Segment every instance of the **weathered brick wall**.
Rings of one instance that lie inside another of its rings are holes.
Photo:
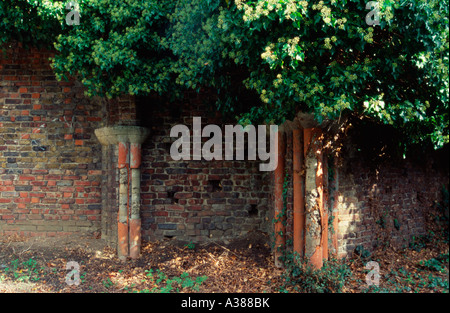
[[[363,158],[351,158],[347,155],[343,165],[336,168],[338,181],[330,184],[336,189],[332,191],[333,199],[332,206],[338,210],[338,235],[339,257],[350,255],[359,244],[370,252],[375,248],[390,245],[400,248],[408,245],[414,236],[427,234],[427,224],[430,215],[436,212],[436,202],[442,201],[442,186],[449,187],[447,159],[441,157],[442,151],[437,153],[429,152],[421,162],[407,159],[394,162],[383,162],[374,168],[370,161]]]
[[[385,134],[379,133],[374,137],[370,133],[358,134],[364,129],[356,127],[345,137],[339,158],[333,158],[325,149],[324,168],[326,168],[324,186],[325,207],[328,211],[329,223],[329,240],[328,244],[331,254],[340,257],[350,256],[358,245],[369,251],[385,245],[391,245],[399,248],[407,246],[413,238],[427,233],[431,215],[436,213],[436,202],[442,201],[442,187],[449,188],[448,147],[439,151],[417,151],[412,158],[402,159],[389,154],[394,152],[379,148],[395,142],[394,132],[385,129]],[[292,132],[286,132],[285,137],[286,142],[285,167],[287,172],[286,223],[287,250],[292,250],[293,221],[292,216],[293,201],[292,170]],[[333,232],[337,233],[338,251],[333,250]],[[333,228],[333,211],[337,211],[337,228]],[[273,208],[274,199],[272,191],[269,202]],[[361,146],[361,141],[366,142],[365,147]]]
[[[170,155],[170,147],[176,139],[169,136],[172,126],[181,123],[192,129],[193,116],[202,116],[202,124],[234,125],[236,121],[212,112],[207,113],[206,104],[214,100],[210,93],[188,94],[183,100],[171,105],[159,98],[138,99],[127,97],[112,101],[89,99],[83,96],[83,86],[75,81],[61,83],[56,81],[48,62],[51,52],[33,49],[27,50],[15,46],[0,58],[0,234],[19,233],[27,235],[55,235],[76,232],[102,232],[102,237],[113,243],[117,240],[118,178],[117,160],[118,156],[117,145],[101,146],[94,134],[95,129],[108,125],[139,125],[151,129],[151,135],[143,145],[142,160],[141,205],[142,229],[144,240],[174,236],[179,239],[197,241],[237,237],[255,229],[273,234],[273,172],[259,172],[260,161],[173,161]],[[382,162],[374,166],[369,157],[357,153],[352,141],[348,139],[336,167],[332,161],[328,163],[330,178],[326,205],[328,210],[338,210],[338,238],[338,256],[350,255],[359,244],[370,250],[379,245],[390,243],[400,246],[406,244],[411,236],[425,233],[428,208],[441,198],[440,190],[443,184],[448,187],[448,155],[444,161],[435,154],[423,153],[426,158],[419,162],[408,159]],[[292,236],[292,133],[286,134],[286,167],[288,174],[286,235],[289,243]]]
[[[102,236],[101,237],[114,246],[117,242],[117,224],[118,202],[118,192],[117,192],[119,184],[118,177],[118,168],[117,164],[118,156],[118,149],[114,146],[102,146],[102,171],[103,173],[101,186],[102,198],[101,227]]]
[[[90,100],[83,96],[83,89],[79,82],[57,82],[47,60],[53,54],[48,51],[33,49],[23,49],[18,45],[14,45],[0,56],[0,234],[17,233],[28,235],[46,235],[50,236],[78,232],[98,232],[100,228],[101,198],[101,150],[93,131],[102,122],[102,108],[98,101]]]
[[[271,221],[268,202],[270,194],[270,172],[259,172],[260,161],[194,161],[173,161],[170,155],[171,144],[177,139],[169,137],[172,126],[179,124],[187,125],[192,132],[193,116],[202,117],[202,127],[208,124],[215,124],[221,126],[224,135],[223,124],[235,125],[235,120],[222,117],[214,112],[206,113],[204,101],[215,101],[209,98],[206,93],[201,96],[189,95],[181,102],[171,106],[160,99],[147,100],[140,103],[141,125],[151,128],[151,136],[143,146],[143,158],[141,192],[142,190],[142,226],[144,238],[160,238],[164,236],[175,236],[179,239],[198,241],[208,238],[217,239],[233,238],[255,229],[267,231]]]

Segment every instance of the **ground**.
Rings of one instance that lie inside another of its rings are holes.
[[[307,280],[303,278],[293,282],[287,282],[284,270],[275,268],[267,234],[252,232],[248,236],[229,242],[186,243],[172,239],[143,243],[142,257],[134,261],[121,262],[116,256],[115,250],[108,246],[100,239],[79,235],[56,238],[24,238],[13,236],[0,238],[0,292],[63,293],[81,292],[112,293],[137,292],[197,292],[254,293],[291,292],[312,290],[307,285]],[[401,249],[385,247],[369,254],[359,253],[336,263],[350,272],[342,281],[342,286],[339,290],[333,287],[329,290],[349,293],[362,292],[449,292],[448,281],[448,240],[434,240],[422,237],[408,247]],[[368,287],[365,279],[369,272],[364,267],[370,259],[379,263],[380,271],[380,281],[379,286]],[[78,285],[72,284],[77,277],[66,266],[69,261],[78,262],[80,276]],[[328,268],[321,277],[335,276],[332,268]]]

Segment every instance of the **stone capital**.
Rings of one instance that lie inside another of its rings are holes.
[[[102,145],[110,145],[117,144],[120,142],[132,143],[141,144],[146,140],[150,132],[150,130],[146,128],[137,126],[114,126],[110,127],[106,127],[100,128],[95,130],[95,134]]]

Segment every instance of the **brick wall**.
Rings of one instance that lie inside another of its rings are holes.
[[[329,248],[331,253],[340,257],[350,256],[358,245],[369,251],[385,245],[391,245],[399,248],[408,246],[413,237],[426,234],[432,221],[432,216],[438,213],[436,203],[442,201],[442,187],[449,188],[449,146],[437,151],[419,147],[405,159],[395,150],[398,146],[395,132],[388,127],[384,128],[378,125],[355,125],[349,133],[344,137],[338,158],[333,157],[329,150],[325,150],[324,166],[325,170],[324,189],[325,207],[328,211],[329,223]],[[286,205],[286,230],[287,248],[292,250],[292,233],[293,229],[292,210],[293,201],[292,170],[292,132],[286,132],[286,157],[285,161],[288,178]],[[334,250],[332,239],[334,231],[337,233],[338,251]],[[333,212],[337,212],[337,227],[333,228]],[[268,202],[273,206],[273,194]]]
[[[166,100],[156,97],[151,97],[116,101],[116,106],[112,106],[113,111],[108,113],[108,125],[137,125],[149,128],[152,132],[142,147],[141,188],[141,213],[143,238],[149,240],[167,237],[190,241],[203,241],[207,239],[220,239],[233,238],[254,230],[270,231],[270,215],[268,201],[270,194],[270,179],[272,172],[259,172],[259,161],[174,161],[170,155],[170,147],[177,138],[170,138],[170,130],[174,125],[181,124],[188,126],[192,130],[193,116],[202,117],[202,127],[208,124],[225,125],[235,125],[234,119],[228,119],[214,112],[206,113],[205,101],[215,101],[207,91],[201,97],[189,92],[183,100],[170,104]],[[117,167],[118,145],[103,146],[103,194],[102,235],[114,245],[117,241],[118,171]],[[122,115],[117,112],[132,112],[127,115]]]
[[[119,154],[115,145],[101,146],[94,134],[95,129],[108,125],[138,125],[150,128],[151,134],[143,145],[142,160],[141,205],[143,239],[170,237],[196,241],[237,237],[255,229],[273,234],[273,172],[259,172],[260,161],[175,161],[170,157],[170,146],[176,139],[169,136],[172,126],[181,123],[192,129],[193,116],[202,116],[202,124],[235,125],[235,120],[206,110],[206,105],[214,100],[214,96],[206,91],[199,96],[193,93],[173,105],[157,97],[139,98],[127,97],[112,101],[89,99],[83,96],[83,88],[78,81],[57,83],[48,62],[51,52],[33,49],[26,50],[14,45],[0,60],[0,234],[19,233],[27,235],[55,235],[75,232],[102,233],[102,237],[113,243],[117,240],[118,178],[117,159]],[[348,139],[339,160],[328,160],[329,190],[326,194],[328,211],[338,210],[338,250],[339,256],[349,255],[359,244],[370,250],[386,242],[401,246],[407,244],[411,236],[425,233],[428,210],[440,199],[440,191],[443,184],[448,187],[448,155],[443,158],[434,153],[419,153],[425,157],[420,161],[397,159],[373,163],[371,159],[376,149],[365,155],[356,153],[358,146],[352,139],[357,130]],[[292,133],[286,134],[286,167],[288,175],[286,235],[289,243],[292,236]]]
[[[83,89],[79,82],[57,82],[49,65],[48,59],[52,52],[34,49],[24,49],[17,45],[13,45],[0,56],[0,235],[17,232],[27,235],[45,235],[49,236],[79,232],[98,232],[100,228],[101,198],[101,149],[93,133],[102,120],[102,108],[99,101],[89,100],[83,96]]]
[[[175,236],[180,239],[197,241],[209,238],[215,239],[232,238],[256,229],[266,231],[270,223],[268,203],[269,191],[269,178],[271,173],[259,171],[259,161],[194,161],[173,161],[170,155],[171,144],[177,139],[169,137],[172,126],[179,124],[187,125],[192,132],[193,116],[202,117],[202,127],[208,124],[220,125],[224,134],[223,124],[236,125],[235,120],[221,116],[215,112],[205,113],[205,102],[215,100],[205,93],[201,97],[194,94],[187,95],[185,99],[171,106],[160,99],[146,100],[140,102],[141,124],[151,129],[151,135],[143,147],[142,186],[142,225],[144,237],[149,238],[168,236]]]
[[[375,162],[361,154],[352,155],[351,151],[341,155],[340,165],[333,168],[336,173],[330,181],[330,207],[338,211],[338,255],[342,257],[351,254],[359,244],[369,251],[389,244],[398,248],[408,246],[413,236],[419,236],[427,233],[431,215],[437,214],[436,202],[442,201],[442,187],[449,188],[448,148],[438,152],[428,151],[422,151],[412,158],[389,160],[385,161],[379,160]]]

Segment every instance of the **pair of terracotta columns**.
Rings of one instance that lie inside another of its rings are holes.
[[[322,128],[304,128],[295,125],[292,132],[293,171],[292,175],[293,185],[293,251],[298,257],[307,259],[315,268],[321,268],[324,260],[328,259],[328,211],[325,204],[324,195],[324,188],[327,170],[324,162]],[[283,267],[283,262],[279,259],[283,254],[283,250],[286,244],[286,217],[283,211],[284,206],[283,199],[283,185],[285,177],[285,165],[286,145],[284,135],[287,130],[282,128],[278,133],[278,166],[274,173],[275,179],[275,254],[275,263],[276,267]]]
[[[149,133],[148,129],[135,126],[115,126],[113,127],[104,127],[95,131],[98,139],[105,146],[114,144],[118,145],[118,156],[119,186],[119,195],[118,200],[119,204],[117,221],[118,239],[118,258],[125,261],[128,257],[135,259],[140,256],[141,238],[140,198],[141,164],[141,145],[145,140]]]

